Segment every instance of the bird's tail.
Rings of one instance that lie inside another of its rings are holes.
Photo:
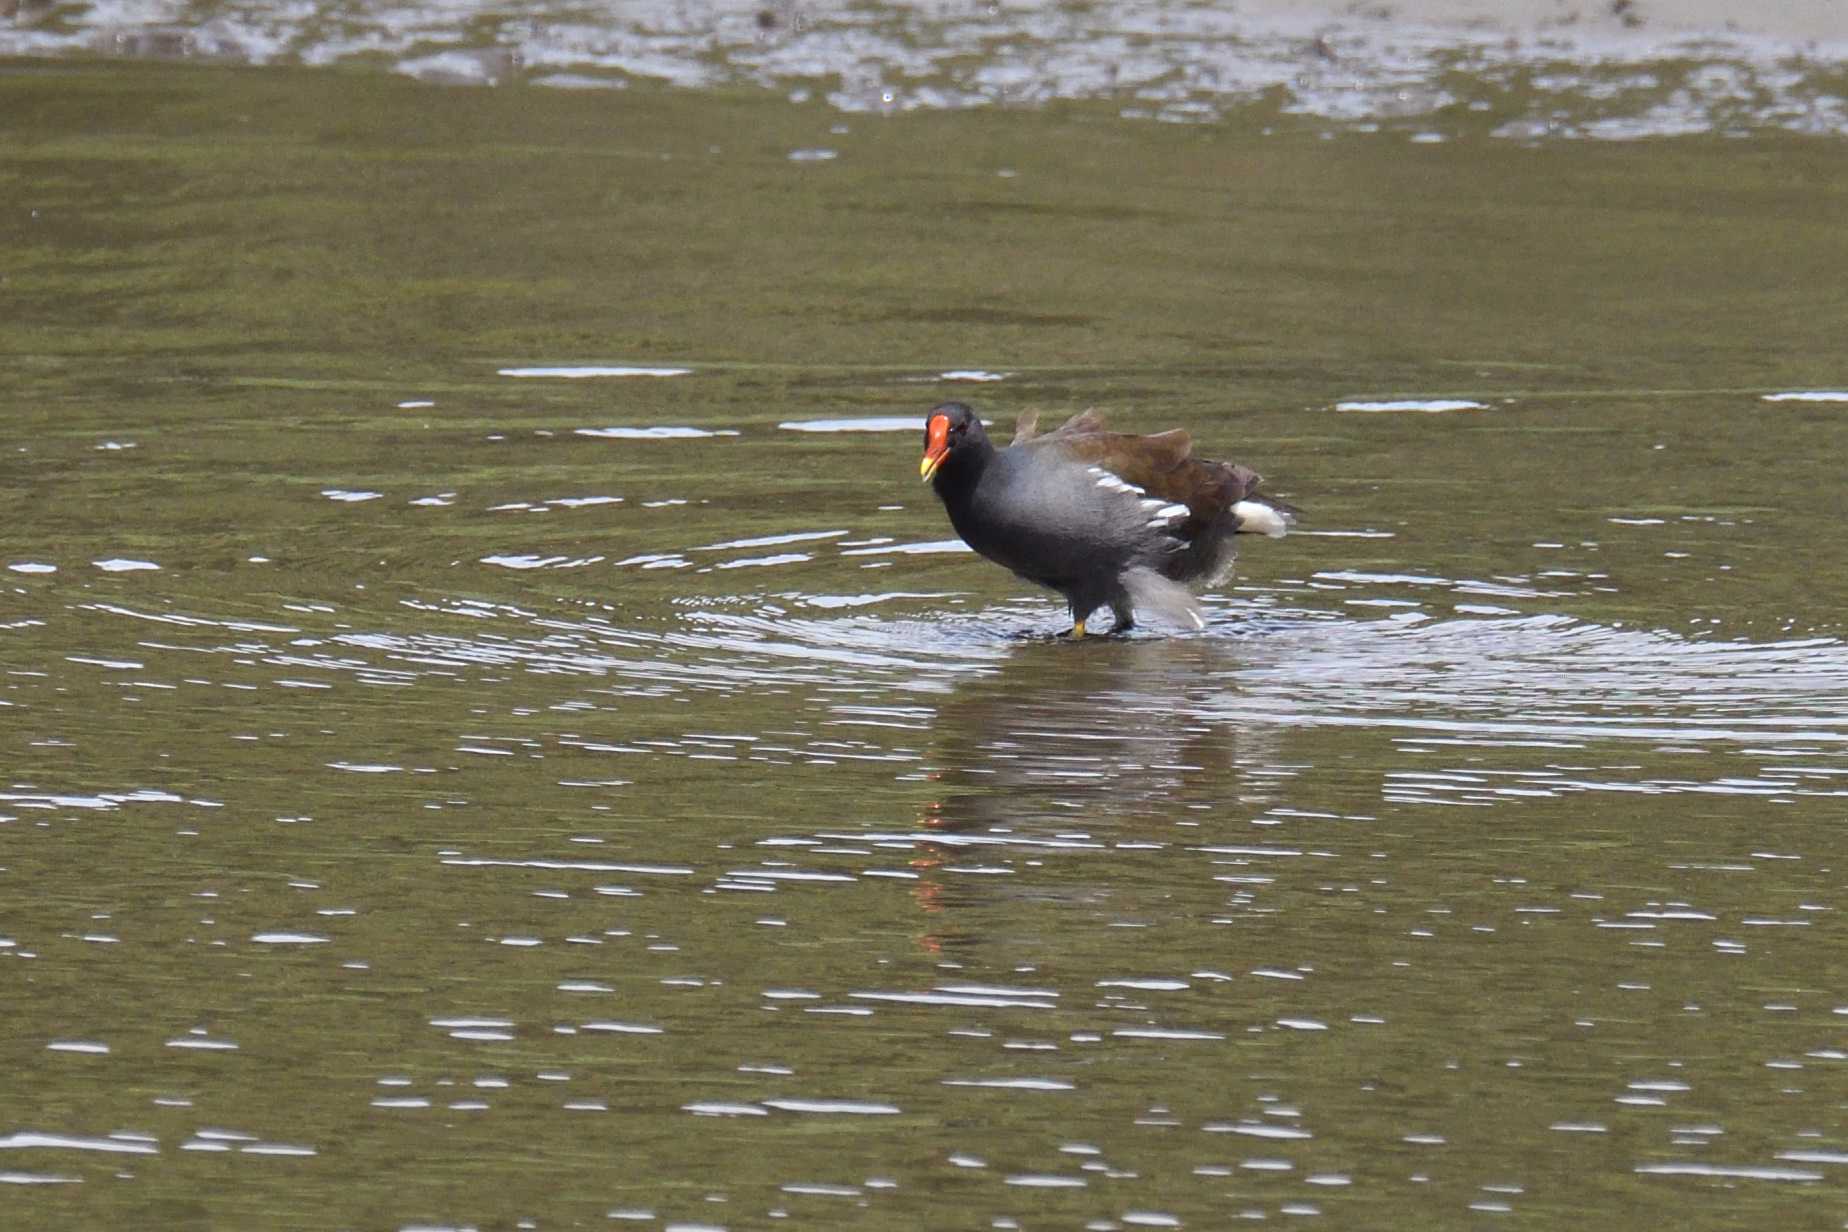
[[[1299,510],[1287,504],[1267,497],[1253,495],[1238,501],[1232,506],[1232,512],[1238,520],[1237,533],[1258,533],[1275,538],[1284,536],[1299,516]]]
[[[1135,609],[1151,612],[1176,624],[1195,629],[1202,629],[1205,624],[1203,609],[1195,595],[1184,585],[1147,566],[1136,566],[1124,571],[1122,584]]]

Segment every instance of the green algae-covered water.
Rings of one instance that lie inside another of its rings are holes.
[[[458,89],[366,72],[78,60],[0,62],[0,1066],[0,1224],[67,1228],[1217,1228],[1255,1219],[1337,1227],[1839,1227],[1848,1207],[1842,837],[1848,817],[1848,549],[1843,546],[1845,147],[1829,134],[1525,142],[1495,135],[1505,115],[1458,109],[1442,134],[1338,126],[1262,104],[1187,126],[1124,117],[1101,102],[871,115],[756,91]],[[1298,535],[1252,546],[1201,633],[1050,643],[1064,610],[962,550],[916,470],[920,414],[954,396],[998,423],[1098,407],[1124,430],[1191,429],[1203,453],[1248,461],[1306,514]]]

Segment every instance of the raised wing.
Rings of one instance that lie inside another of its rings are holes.
[[[1155,499],[1187,505],[1193,527],[1206,525],[1252,493],[1262,478],[1246,466],[1193,458],[1191,436],[1182,428],[1145,436],[1105,431],[1101,414],[1087,410],[1052,432],[1033,438],[1032,448],[1055,449],[1072,460],[1100,467]]]

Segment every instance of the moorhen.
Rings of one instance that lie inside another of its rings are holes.
[[[1084,637],[1088,615],[1108,603],[1116,619],[1115,632],[1132,627],[1138,607],[1199,629],[1205,625],[1200,605],[1189,587],[1217,585],[1232,571],[1238,532],[1283,536],[1297,514],[1291,506],[1255,494],[1261,476],[1243,465],[1193,458],[1189,434],[1180,429],[1144,436],[1107,432],[1097,411],[1083,411],[1055,430],[1039,435],[1034,414],[1022,415],[1012,445],[999,450],[989,441],[979,417],[965,404],[947,401],[927,416],[921,472],[941,498],[957,533],[975,551],[1029,581],[1061,593],[1072,611],[1071,638]]]

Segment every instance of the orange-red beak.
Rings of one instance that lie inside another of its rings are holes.
[[[939,414],[932,417],[927,421],[925,451],[919,467],[922,480],[929,481],[946,458],[949,448],[948,438],[949,426],[949,417]]]

